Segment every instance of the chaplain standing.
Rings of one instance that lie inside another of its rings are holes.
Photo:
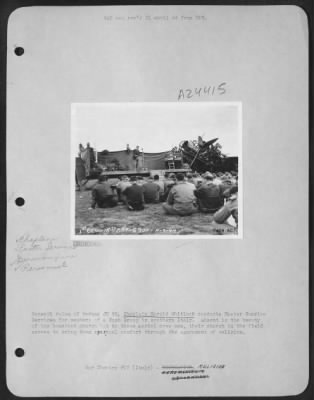
[[[138,145],[137,145],[135,149],[133,151],[133,159],[135,162],[135,169],[138,170],[140,165],[140,158],[142,153],[141,152]]]

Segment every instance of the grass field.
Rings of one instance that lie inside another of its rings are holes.
[[[105,209],[97,208],[93,210],[89,210],[91,202],[91,191],[76,191],[76,198],[75,229],[76,235],[177,235],[233,235],[236,233],[234,227],[228,224],[215,224],[211,215],[198,213],[191,216],[184,216],[186,217],[165,215],[161,203],[157,204],[146,204],[144,211],[130,211],[126,209],[125,205],[119,205],[113,208],[109,208]]]

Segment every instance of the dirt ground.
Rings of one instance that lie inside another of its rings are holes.
[[[175,216],[165,215],[161,203],[157,204],[146,204],[144,211],[130,211],[126,209],[125,205],[121,204],[113,208],[102,209],[98,208],[91,210],[88,209],[91,203],[91,191],[76,191],[76,200],[75,229],[76,235],[178,235],[232,235],[236,234],[234,227],[228,224],[215,224],[211,215],[198,213],[191,216]]]

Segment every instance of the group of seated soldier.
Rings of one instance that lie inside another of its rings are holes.
[[[160,179],[159,175],[155,175],[145,179],[143,177],[133,176],[129,177],[125,176],[108,180],[107,176],[101,175],[98,182],[92,189],[92,201],[91,208],[99,207],[102,208],[114,207],[119,204],[125,204],[128,210],[133,211],[139,211],[145,209],[145,204],[154,203],[163,203],[162,208],[166,214],[182,216],[187,216],[198,212],[212,214],[215,222],[219,223],[223,223],[232,215],[237,225],[238,221],[238,182],[236,173],[220,173],[214,174],[206,171],[203,175],[196,173],[188,173],[185,177],[184,173],[170,174],[166,172],[164,178]]]

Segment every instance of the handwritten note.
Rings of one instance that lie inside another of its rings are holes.
[[[72,242],[62,243],[54,237],[49,237],[42,235],[36,237],[28,234],[24,234],[16,239],[16,257],[10,264],[14,271],[19,272],[28,272],[48,270],[55,270],[68,268],[68,260],[74,258],[76,246]]]
[[[199,87],[193,88],[179,89],[178,97],[178,101],[189,99],[197,97],[199,98],[202,97],[210,97],[216,95],[220,95],[218,96],[224,95],[227,91],[227,87],[226,89],[227,82],[223,82],[217,85],[210,85]]]

